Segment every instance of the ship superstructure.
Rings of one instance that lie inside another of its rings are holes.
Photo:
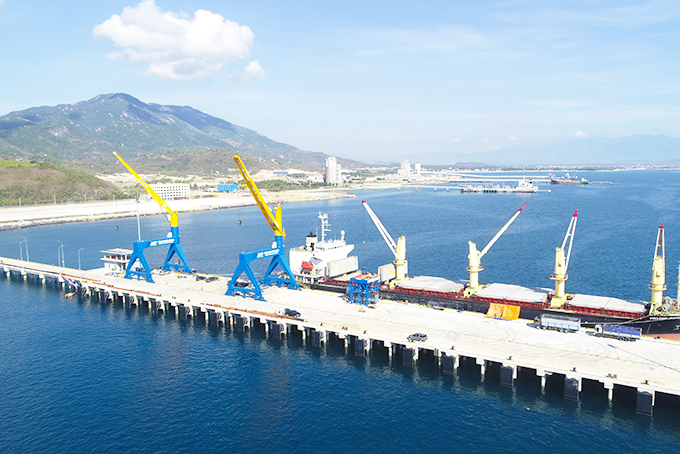
[[[348,256],[354,249],[354,245],[346,243],[344,230],[340,232],[340,239],[327,239],[326,235],[330,232],[330,225],[327,214],[319,212],[318,218],[321,224],[320,229],[321,238],[319,239],[316,233],[310,232],[307,237],[305,245],[289,250],[289,260],[292,272],[299,282],[314,283],[356,271],[358,270],[358,260],[356,256]]]

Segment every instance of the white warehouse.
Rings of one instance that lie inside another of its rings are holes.
[[[163,199],[188,198],[190,197],[190,184],[184,183],[166,183],[162,184],[154,184],[148,185]]]

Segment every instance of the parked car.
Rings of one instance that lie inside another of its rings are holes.
[[[284,315],[287,316],[298,318],[301,316],[300,312],[298,312],[298,311],[286,308],[285,310],[284,308]]]
[[[414,342],[422,342],[426,341],[428,337],[426,334],[422,333],[415,333],[408,336],[408,340]]]

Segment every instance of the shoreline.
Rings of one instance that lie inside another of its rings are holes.
[[[20,229],[38,226],[80,222],[86,222],[137,216],[138,209],[140,216],[158,215],[167,213],[150,197],[138,202],[134,199],[64,204],[60,205],[38,205],[23,207],[0,208],[0,231]],[[256,205],[255,201],[248,190],[236,193],[218,194],[212,197],[171,200],[167,204],[179,213],[225,209]],[[271,205],[355,197],[357,196],[348,192],[365,188],[333,188],[335,189],[297,190],[264,193],[268,204]]]

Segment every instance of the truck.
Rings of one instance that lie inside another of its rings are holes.
[[[618,339],[626,341],[634,341],[641,338],[641,328],[608,324],[599,324],[595,326],[595,336],[600,337],[604,337]]]
[[[580,330],[580,318],[571,316],[556,314],[542,313],[534,319],[534,324],[535,328],[554,330],[562,332],[575,332]]]

